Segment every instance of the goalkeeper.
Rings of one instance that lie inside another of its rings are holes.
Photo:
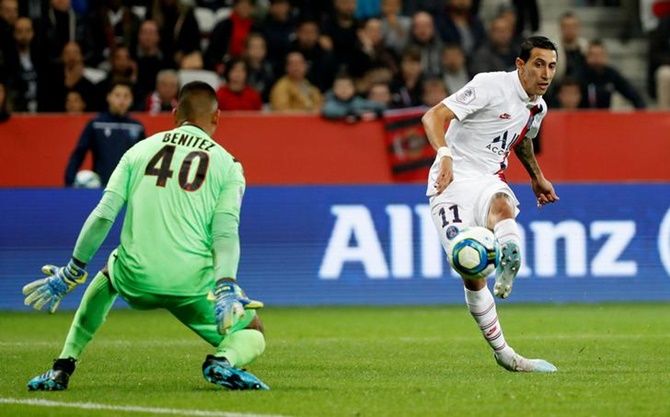
[[[25,303],[39,310],[45,308],[53,314],[64,296],[87,278],[86,265],[98,250],[123,206],[127,205],[120,246],[112,252],[105,267],[94,277],[86,290],[72,323],[62,351],[51,369],[27,382],[29,390],[64,390],[83,351],[102,324],[119,294],[135,309],[164,308],[215,348],[215,353],[206,357],[202,369],[205,380],[229,389],[270,389],[267,385],[250,373],[240,368],[264,353],[265,340],[256,310],[263,304],[248,299],[235,281],[240,252],[238,233],[240,207],[245,183],[241,164],[211,139],[217,125],[219,115],[215,91],[207,84],[198,81],[187,84],[181,89],[175,114],[176,129],[158,133],[134,146],[125,153],[112,175],[101,200],[85,222],[76,243],[72,258],[65,267],[45,266],[42,271],[48,276],[24,286]]]

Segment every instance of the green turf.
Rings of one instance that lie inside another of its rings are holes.
[[[669,416],[670,408],[670,306],[659,304],[612,305],[526,306],[504,306],[499,308],[507,339],[521,354],[548,359],[559,367],[559,373],[550,375],[508,373],[497,366],[465,307],[311,308],[266,309],[261,313],[266,327],[267,349],[264,356],[249,368],[273,388],[268,392],[227,392],[207,383],[200,374],[201,363],[210,348],[164,312],[114,311],[83,357],[66,393],[29,393],[24,386],[29,378],[45,370],[59,351],[72,315],[71,311],[50,316],[37,313],[0,313],[0,398],[47,399],[62,402],[79,402],[294,416],[606,416]],[[0,404],[0,416],[147,416],[156,414]]]

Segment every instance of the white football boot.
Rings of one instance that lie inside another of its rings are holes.
[[[496,272],[494,290],[494,295],[504,299],[508,297],[512,290],[513,282],[519,270],[521,261],[520,250],[519,246],[513,242],[506,242],[500,246],[500,257]]]
[[[495,352],[494,356],[497,363],[508,371],[517,372],[529,372],[552,373],[557,371],[557,368],[552,364],[542,359],[528,359],[512,351],[512,354],[503,355]]]

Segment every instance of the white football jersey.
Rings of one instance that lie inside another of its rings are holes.
[[[533,138],[537,135],[541,122],[547,111],[547,105],[539,95],[533,102],[523,88],[516,70],[511,72],[491,72],[478,74],[460,90],[444,99],[442,103],[455,114],[456,119],[452,120],[445,135],[446,142],[453,155],[453,169],[454,179],[465,178],[473,178],[490,175],[501,175],[507,165],[508,156],[514,144],[521,140],[522,136]],[[434,192],[434,182],[439,172],[439,161],[435,160],[430,170],[427,193],[430,197]]]

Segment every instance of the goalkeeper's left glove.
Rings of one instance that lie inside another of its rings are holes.
[[[254,309],[263,308],[263,303],[259,301],[249,299],[233,279],[223,279],[217,280],[214,292],[216,299],[215,311],[217,326],[217,331],[224,336],[237,322],[244,314],[245,308]]]
[[[36,280],[24,286],[22,291],[25,296],[24,305],[32,305],[34,309],[41,310],[44,306],[50,313],[54,313],[58,307],[63,297],[78,285],[84,283],[88,275],[83,266],[79,266],[74,260],[72,260],[64,267],[57,267],[53,265],[46,265],[42,267],[42,271],[48,277]]]

